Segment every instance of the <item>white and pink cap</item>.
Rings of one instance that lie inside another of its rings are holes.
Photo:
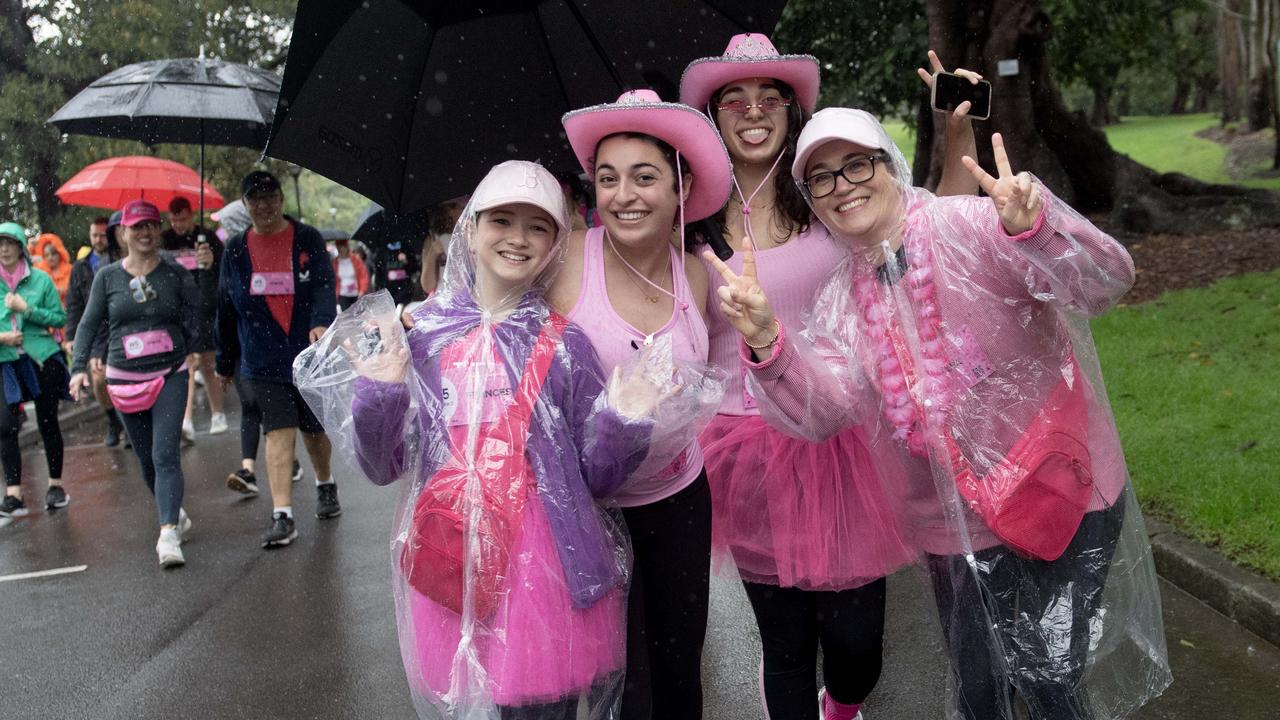
[[[510,160],[494,166],[476,188],[470,200],[472,213],[478,214],[484,211],[510,204],[526,204],[541,208],[557,223],[557,242],[563,242],[572,229],[569,213],[559,181],[553,174],[538,163],[519,160]]]
[[[881,124],[866,111],[848,108],[826,108],[814,114],[801,132],[797,140],[796,154],[791,170],[793,179],[803,182],[807,163],[811,155],[822,145],[833,140],[844,140],[874,150],[892,151],[897,149]]]
[[[814,113],[817,104],[820,81],[820,71],[817,59],[811,55],[781,55],[766,35],[755,33],[733,35],[723,55],[696,59],[687,66],[682,76],[680,90],[680,101],[695,108],[705,108],[716,91],[732,82],[754,77],[769,78],[783,81],[795,91],[797,101],[806,113]]]
[[[717,130],[704,114],[684,104],[662,102],[655,91],[644,89],[624,92],[616,102],[588,107],[566,113],[561,119],[570,144],[579,162],[588,175],[594,175],[595,153],[600,140],[610,135],[629,132],[649,135],[670,144],[688,164],[694,180],[689,198],[684,204],[684,221],[691,222],[706,218],[719,211],[728,200],[732,175],[729,155]]]

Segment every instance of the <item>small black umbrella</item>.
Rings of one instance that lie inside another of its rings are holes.
[[[265,147],[280,88],[281,77],[269,71],[240,64],[204,58],[202,52],[200,57],[148,61],[118,68],[88,85],[47,120],[64,133],[131,139],[148,144],[177,143],[200,144],[200,174],[203,179],[204,144],[240,146],[258,149]]]
[[[786,0],[669,0],[655,3],[632,0],[485,0],[471,3],[394,0],[300,0],[280,98],[266,154],[305,166],[403,214],[470,191],[492,164],[514,158],[540,160],[554,169],[577,169],[559,123],[562,113],[577,107],[611,101],[628,88],[674,84],[690,59],[722,53],[730,35],[748,31],[770,31]]]

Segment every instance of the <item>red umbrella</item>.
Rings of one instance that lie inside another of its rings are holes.
[[[147,156],[127,156],[98,161],[84,168],[57,190],[55,194],[65,204],[87,206],[115,210],[130,200],[145,199],[164,209],[174,197],[185,197],[195,206],[199,203],[202,184],[205,209],[217,209],[225,206],[225,199],[210,185],[202,181],[196,171],[180,163]]]

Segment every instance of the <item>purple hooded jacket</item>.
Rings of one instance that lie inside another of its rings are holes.
[[[599,361],[589,339],[573,324],[564,331],[534,411],[526,450],[575,606],[586,608],[624,580],[617,570],[615,539],[603,525],[594,500],[612,495],[646,455],[652,421],[628,420],[596,402],[604,389]],[[352,410],[356,457],[363,471],[374,484],[385,485],[401,477],[411,465],[405,455],[407,434],[417,432],[423,456],[417,466],[417,492],[443,462],[448,454],[448,431],[442,417],[440,351],[480,324],[481,312],[468,292],[460,292],[450,297],[433,299],[414,312],[416,324],[408,336],[414,383],[385,383],[362,377],[357,379]],[[543,298],[530,292],[504,321],[495,327],[495,344],[513,388],[516,384],[549,311]],[[420,394],[412,427],[407,427],[412,392]]]

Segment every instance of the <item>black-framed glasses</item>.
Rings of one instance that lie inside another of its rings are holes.
[[[754,108],[758,108],[764,113],[769,114],[788,107],[792,104],[791,100],[775,96],[767,96],[758,103],[752,104],[744,100],[738,99],[717,103],[717,110],[726,111],[736,114],[745,114]]]
[[[821,172],[810,176],[804,181],[804,187],[812,198],[822,198],[835,191],[837,183],[837,177],[842,177],[853,186],[870,181],[875,176],[875,162],[885,160],[883,155],[856,156],[836,171]]]
[[[128,284],[135,302],[142,303],[155,299],[157,295],[154,288],[145,276],[132,277]]]

